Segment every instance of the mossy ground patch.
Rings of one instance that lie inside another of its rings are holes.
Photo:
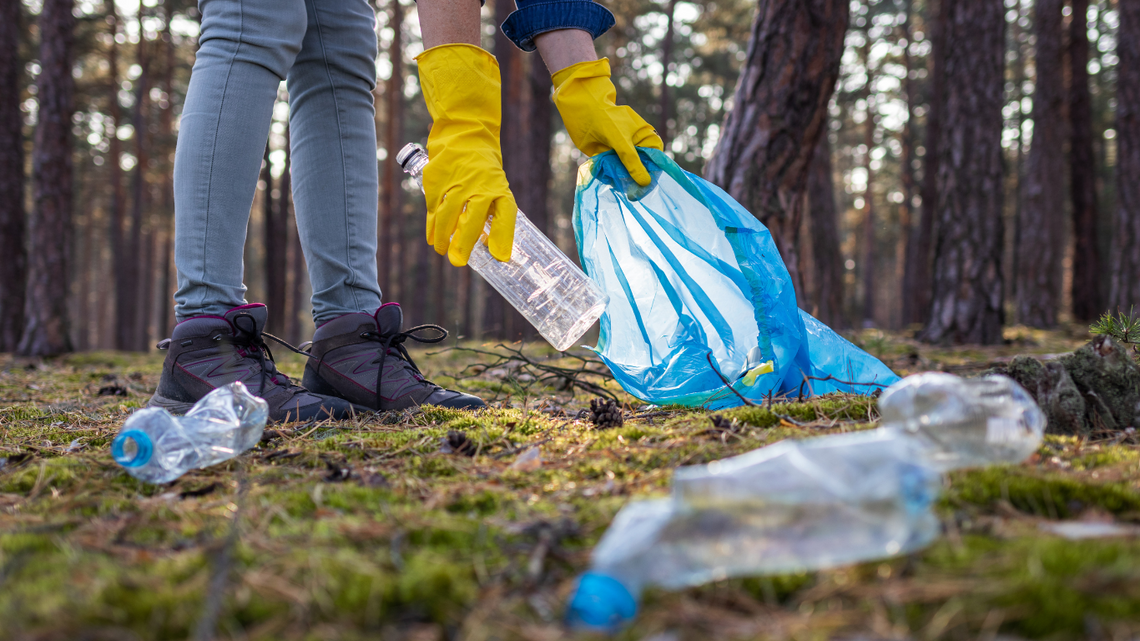
[[[673,467],[719,459],[776,441],[873,427],[878,419],[873,399],[839,396],[718,412],[726,429],[714,429],[709,411],[649,408],[609,387],[628,406],[624,426],[598,431],[579,415],[591,398],[546,386],[510,366],[485,368],[486,355],[454,351],[414,356],[431,379],[490,396],[493,408],[481,414],[435,408],[329,423],[274,426],[281,434],[236,461],[190,473],[169,486],[145,485],[126,475],[109,457],[108,442],[131,411],[144,404],[159,375],[161,356],[94,353],[39,364],[0,358],[0,638],[191,638],[207,612],[213,585],[223,585],[216,623],[218,639],[574,639],[560,624],[563,604],[599,537],[628,498],[666,493]],[[1140,450],[1135,442],[1053,437],[1024,465],[954,473],[938,508],[947,532],[934,546],[913,556],[824,572],[723,581],[680,592],[649,591],[637,623],[617,638],[641,639],[665,632],[677,639],[825,638],[838,637],[976,639],[1002,634],[1030,638],[1127,638],[1140,632],[1140,545],[1136,539],[1070,541],[1042,532],[1038,523],[1085,516],[1140,523]],[[904,374],[931,368],[974,373],[1023,351],[1058,352],[1080,344],[1082,336],[1020,330],[1006,347],[960,351],[927,348],[887,333],[866,332],[854,338]],[[449,431],[463,431],[478,449],[473,457],[439,451]],[[532,445],[542,450],[538,468],[511,469],[512,462]],[[526,346],[525,353],[544,363],[559,364],[551,352]],[[98,394],[111,383],[126,390],[127,396]],[[299,375],[302,363],[290,357],[282,370]]]

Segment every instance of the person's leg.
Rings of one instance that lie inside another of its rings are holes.
[[[181,120],[174,168],[176,261],[180,286],[175,296],[178,325],[160,348],[167,351],[158,388],[147,405],[182,414],[217,387],[240,381],[268,403],[270,421],[343,418],[352,414],[355,408],[344,400],[310,393],[276,370],[262,336],[268,312],[263,304],[244,305],[243,252],[246,228],[277,90],[299,50],[307,23],[302,0],[201,0],[200,7],[203,17],[200,43]]]
[[[175,311],[178,321],[201,315],[223,316],[230,309],[244,304],[243,253],[247,225],[278,86],[286,76],[301,46],[307,23],[302,0],[200,0],[202,23],[200,42],[180,122],[174,169],[175,218],[175,259],[178,275]]]
[[[314,321],[319,325],[344,314],[378,309],[381,303],[376,263],[378,185],[373,95],[377,49],[373,11],[366,0],[305,0],[308,24],[301,49],[288,76],[293,194],[299,234],[310,274]]]

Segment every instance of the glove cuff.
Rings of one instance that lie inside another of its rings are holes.
[[[419,77],[426,104],[430,114],[435,122],[454,120],[462,114],[479,114],[481,120],[491,117],[497,125],[501,117],[501,80],[499,66],[494,56],[480,47],[463,43],[456,43],[436,46],[426,50],[414,58],[419,65]]]
[[[569,81],[603,77],[607,79],[611,77],[611,68],[608,58],[601,58],[596,60],[580,62],[564,68],[552,75],[552,82],[556,92]]]

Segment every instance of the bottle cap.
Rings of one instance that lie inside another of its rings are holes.
[[[397,153],[396,160],[400,167],[404,168],[409,160],[417,154],[425,152],[424,151],[423,147],[415,143],[408,143]]]
[[[149,462],[153,453],[153,445],[149,436],[143,431],[132,429],[119,433],[112,442],[112,454],[115,461],[124,467],[130,468],[139,467]]]
[[[582,575],[579,580],[577,588],[569,604],[566,617],[568,625],[573,628],[584,628],[612,632],[616,631],[636,616],[638,607],[635,598],[622,583],[608,575],[590,572]]]

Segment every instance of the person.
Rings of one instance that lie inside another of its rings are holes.
[[[405,340],[441,341],[447,333],[435,325],[403,330],[399,304],[382,301],[376,265],[378,189],[373,98],[377,49],[374,14],[366,0],[200,0],[201,36],[180,123],[174,165],[176,294],[176,328],[160,347],[167,349],[160,382],[149,404],[182,413],[212,389],[239,379],[269,403],[271,421],[343,418],[360,409],[387,410],[425,404],[472,409],[485,406],[477,397],[441,388],[424,378],[404,348]],[[428,206],[426,239],[455,265],[464,265],[490,216],[489,250],[498,260],[510,260],[516,206],[503,170],[500,144],[501,84],[497,60],[480,46],[480,5],[474,0],[418,0],[418,11],[425,50],[417,58],[422,91],[433,121],[428,141],[429,162],[423,178]],[[516,0],[516,9],[501,28],[522,50],[538,50],[553,77],[555,103],[577,148],[590,156],[614,148],[637,182],[648,185],[649,175],[637,156],[636,146],[663,147],[655,131],[629,107],[618,106],[607,60],[597,58],[592,41],[614,24],[612,13],[592,0]],[[300,386],[277,370],[265,339],[266,306],[245,301],[242,279],[245,234],[278,87],[283,79],[289,92],[293,195],[299,236],[309,272],[316,329]]]

